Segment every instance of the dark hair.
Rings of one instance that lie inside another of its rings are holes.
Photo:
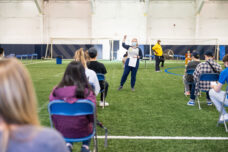
[[[4,50],[3,48],[0,48],[0,54],[3,54]]]
[[[211,50],[207,50],[204,55],[208,56],[209,57],[213,57],[214,56],[212,51]]]
[[[88,55],[89,53],[90,58],[95,58],[97,55],[97,49],[93,47],[88,50]]]
[[[223,62],[228,62],[228,54],[226,54],[223,58]]]
[[[57,88],[61,88],[65,86],[77,86],[75,94],[76,98],[84,98],[89,95],[90,91],[93,91],[86,77],[85,73],[85,69],[82,64],[81,62],[77,61],[73,61],[69,63],[66,69],[63,77],[61,81],[58,85]],[[88,89],[88,93],[86,95],[85,92],[86,87]]]
[[[195,52],[192,53],[192,56],[197,59],[201,58],[200,57],[199,53],[195,51]]]

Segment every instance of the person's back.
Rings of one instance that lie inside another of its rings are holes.
[[[51,103],[54,100],[62,100],[65,102],[70,103],[74,103],[78,101],[80,99],[85,99],[89,100],[94,103],[94,104],[96,108],[96,98],[92,88],[89,83],[87,79],[85,69],[83,65],[80,61],[73,61],[68,64],[68,65],[65,71],[62,79],[58,85],[54,88],[49,97]],[[94,119],[93,115],[71,116],[65,116],[53,115],[52,118],[53,123],[56,129],[66,138],[80,138],[85,137],[92,133],[93,131],[93,125]],[[82,142],[83,144],[81,148],[81,151],[88,151],[89,152],[90,139],[87,140]],[[72,143],[66,143],[71,152],[73,147]]]
[[[196,91],[199,88],[203,90],[207,90],[207,92],[210,88],[210,82],[208,81],[199,81],[200,75],[204,73],[218,73],[222,70],[221,65],[220,65],[212,59],[208,59],[208,60],[199,64],[198,65],[194,73],[193,72],[194,80],[199,83],[196,83],[196,89],[197,87]]]
[[[66,149],[65,143],[62,137],[54,130],[41,127],[39,121],[37,113],[37,103],[33,86],[28,72],[24,65],[16,59],[12,58],[10,59],[4,59],[0,60],[0,98],[0,152],[23,152],[27,151],[36,152],[48,152],[52,151],[59,152],[67,152],[67,147]]]
[[[11,133],[10,139],[9,139],[7,148],[7,152],[26,152],[24,151],[33,152],[53,152],[51,151],[60,152],[66,152],[67,150],[65,144],[65,143],[62,137],[59,133],[52,129],[46,128],[37,127],[30,125],[26,125],[28,126],[22,126],[12,130]],[[3,135],[0,131],[0,138],[1,140]]]
[[[105,68],[104,64],[97,61],[97,52],[96,48],[91,48],[88,50],[88,54],[90,58],[90,60],[87,64],[88,68],[96,72],[96,74],[100,73],[101,74],[106,74],[107,72],[106,68]],[[103,90],[102,94],[101,92],[100,101],[100,106],[107,106],[110,104],[106,102],[104,102],[104,101],[106,97],[108,92],[108,88],[109,86],[107,81],[106,80],[104,81],[99,81],[100,86],[101,90]]]
[[[96,72],[97,73],[106,74],[107,72],[105,67],[104,64],[97,61],[90,61],[90,63],[89,61],[87,65],[88,67],[88,68]]]

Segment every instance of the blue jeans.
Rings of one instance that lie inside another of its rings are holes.
[[[131,70],[131,88],[134,88],[136,79],[136,75],[139,65],[139,59],[137,60],[136,67],[132,67],[128,66],[129,62],[129,58],[128,58],[125,63],[124,72],[122,76],[120,86],[123,86],[126,81],[128,76]]]
[[[195,84],[193,82],[191,89],[190,95],[190,99],[195,100]],[[210,100],[209,91],[207,91],[206,94],[207,100]]]

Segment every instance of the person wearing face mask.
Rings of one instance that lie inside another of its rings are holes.
[[[219,80],[217,84],[215,85],[212,84],[211,87],[212,88],[209,92],[209,93],[211,100],[214,104],[216,108],[220,113],[222,109],[222,114],[219,121],[223,122],[224,120],[227,121],[228,119],[228,114],[224,108],[222,108],[222,103],[225,97],[225,100],[224,104],[227,105],[228,105],[228,99],[225,95],[225,91],[221,91],[222,87],[225,83],[228,83],[228,54],[224,56],[223,60],[225,68],[220,74],[219,76]]]
[[[158,40],[156,44],[152,47],[152,49],[155,53],[155,71],[157,72],[161,72],[160,69],[160,62],[162,62],[162,68],[164,65],[164,60],[163,51],[161,45],[160,46],[161,40]]]
[[[135,38],[132,39],[132,45],[126,45],[125,43],[127,36],[125,35],[123,40],[122,47],[126,49],[128,54],[127,59],[125,63],[124,70],[118,90],[121,90],[123,87],[124,83],[125,83],[130,72],[131,72],[131,90],[135,92],[134,85],[135,87],[136,75],[139,65],[139,59],[142,59],[142,52],[140,48],[138,46],[138,40]]]

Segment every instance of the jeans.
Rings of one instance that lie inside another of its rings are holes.
[[[128,76],[131,70],[131,88],[134,88],[136,80],[136,76],[139,65],[139,59],[137,60],[136,67],[132,67],[128,66],[129,62],[129,58],[128,58],[125,63],[124,72],[122,76],[120,86],[123,86],[126,81]]]
[[[195,100],[195,84],[192,84],[190,95],[190,99]],[[207,100],[210,100],[209,91],[207,91],[206,94]]]
[[[105,89],[105,90],[104,94],[103,91],[100,96],[100,100],[103,101],[103,94],[104,96],[104,100],[106,98],[108,90],[109,84],[105,81],[99,81],[101,90]]]
[[[222,114],[226,114],[226,112],[224,108],[222,108],[222,103],[224,100],[224,96],[225,98],[225,102],[225,103],[223,104],[228,105],[228,101],[227,97],[225,97],[225,93],[224,91],[217,92],[213,90],[215,89],[211,89],[209,92],[210,97],[216,108],[220,113],[221,111],[221,107],[222,109]]]
[[[160,71],[160,65],[161,59],[160,61],[160,56],[155,56],[155,69],[156,71]],[[164,65],[164,62],[163,63]]]

